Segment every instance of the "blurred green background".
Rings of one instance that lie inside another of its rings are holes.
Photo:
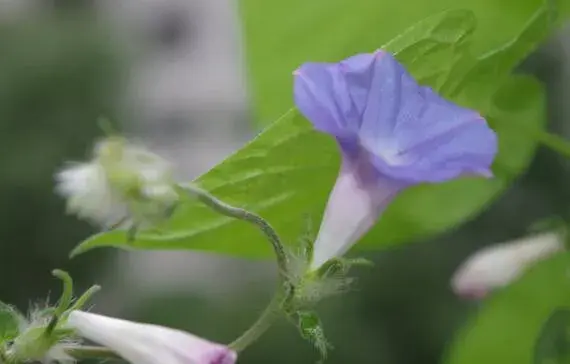
[[[102,134],[94,121],[102,115],[121,120],[121,128],[132,129],[136,121],[125,115],[122,92],[132,55],[117,46],[116,36],[96,18],[93,3],[56,1],[29,16],[0,18],[0,121],[2,128],[0,147],[0,216],[0,271],[4,279],[0,287],[0,299],[24,309],[31,303],[57,297],[60,286],[49,274],[54,267],[69,270],[77,281],[78,290],[103,281],[116,288],[95,309],[127,318],[182,328],[220,342],[229,342],[246,329],[270,298],[272,264],[225,258],[207,260],[219,268],[193,272],[202,282],[231,282],[213,294],[189,286],[158,294],[135,294],[124,297],[121,260],[128,253],[99,249],[71,261],[66,256],[76,243],[96,230],[64,214],[64,202],[53,194],[53,172],[66,161],[85,158],[94,139]],[[530,167],[505,194],[473,220],[441,236],[383,252],[365,254],[376,263],[374,268],[359,271],[356,291],[323,304],[321,310],[329,339],[334,345],[328,363],[363,363],[426,364],[443,362],[444,353],[458,331],[479,308],[477,304],[459,301],[450,291],[449,280],[455,268],[470,253],[483,246],[522,236],[533,221],[556,213],[568,217],[570,198],[568,161],[550,151],[540,147]],[[377,2],[384,14],[371,14],[370,1],[284,2],[244,0],[240,11],[245,20],[244,42],[255,112],[261,122],[276,118],[272,111],[290,103],[290,96],[283,93],[289,76],[274,71],[296,67],[290,52],[300,38],[330,33],[330,38],[307,50],[307,58],[327,58],[331,47],[340,46],[349,54],[362,46],[351,41],[356,35],[363,47],[384,43],[395,35],[396,31],[436,11],[452,7],[472,6],[481,20],[478,35],[496,45],[513,35],[539,2],[502,0],[450,2],[442,1],[405,3],[393,1]],[[570,80],[570,62],[564,52],[570,48],[570,38],[561,32],[521,65],[520,70],[536,75],[546,85],[548,97],[548,129],[570,137],[568,95]],[[240,363],[312,363],[318,358],[308,343],[303,342],[293,327],[283,322],[241,356]],[[146,268],[159,271],[168,269],[162,258]],[[129,300],[129,304],[120,309],[110,303]],[[524,300],[541,300],[539,295],[526,295]],[[565,11],[570,10],[570,2],[561,2]],[[274,30],[262,34],[263,26]],[[524,320],[524,305],[518,316]],[[496,364],[511,364],[497,358]],[[233,271],[221,268],[234,265]],[[381,20],[380,30],[373,28]]]

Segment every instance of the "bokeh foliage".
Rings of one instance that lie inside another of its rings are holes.
[[[117,115],[117,102],[120,91],[121,57],[105,31],[86,13],[78,10],[73,12],[36,14],[3,22],[0,26],[0,47],[3,51],[0,60],[0,167],[2,174],[0,181],[0,254],[3,262],[0,266],[0,275],[10,278],[0,286],[0,297],[25,309],[30,302],[44,296],[56,282],[49,274],[54,267],[85,268],[98,257],[89,257],[82,263],[68,261],[67,254],[75,242],[92,231],[86,224],[64,214],[64,201],[54,194],[54,172],[67,160],[80,160],[85,157],[93,140],[101,134],[95,122],[100,115]],[[89,270],[81,269],[76,278],[81,283]],[[27,288],[34,288],[37,296],[30,297]]]

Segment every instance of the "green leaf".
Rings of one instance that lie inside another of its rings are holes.
[[[478,311],[470,319],[455,338],[447,353],[445,364],[473,364],[490,363],[513,364],[529,364],[534,363],[536,343],[545,324],[555,310],[563,309],[570,310],[570,296],[569,291],[570,277],[569,273],[570,253],[564,253],[542,262],[531,268],[521,279],[484,302]],[[546,331],[554,329],[554,337],[560,332],[560,328],[550,326]]]
[[[241,0],[240,9],[245,27],[245,44],[253,95],[259,125],[267,125],[288,110],[292,101],[291,93],[292,87],[291,71],[305,61],[336,61],[355,54],[375,50],[381,44],[385,44],[400,33],[403,27],[413,24],[432,15],[448,9],[467,9],[473,12],[478,20],[478,29],[473,35],[473,54],[479,55],[499,47],[517,35],[527,21],[541,4],[542,0],[415,0],[400,1],[340,0],[293,0],[278,2],[259,0]],[[557,0],[564,18],[570,14],[570,2],[566,0]]]
[[[334,180],[339,159],[334,142],[325,136],[314,131],[308,122],[293,110],[261,134],[244,148],[198,179],[197,184],[228,203],[258,212],[269,221],[286,243],[293,243],[306,231],[303,216],[318,216],[328,193],[323,186],[331,186]],[[96,247],[109,246],[127,248],[187,249],[187,248],[229,252],[240,255],[255,257],[270,257],[273,251],[259,230],[249,224],[215,213],[204,205],[186,196],[168,223],[156,232],[139,232],[132,244],[127,244],[125,231],[114,231],[93,236],[81,244],[72,254],[77,254]],[[328,181],[321,183],[311,183],[316,178]],[[321,218],[312,218],[314,222]]]
[[[515,67],[545,39],[555,30],[555,19],[558,13],[555,1],[544,0],[543,5],[537,9],[516,37],[504,45],[482,56],[477,62],[470,65],[462,64],[461,68],[452,70],[453,75],[446,86],[445,93],[449,96],[464,100],[473,106],[485,110],[489,107],[488,103],[490,99],[486,95],[494,93],[502,82],[510,76],[511,70]]]
[[[12,340],[18,336],[22,323],[24,319],[22,315],[13,307],[4,303],[0,302],[0,344],[7,341]]]
[[[285,242],[293,243],[304,232],[303,214],[310,214],[318,221],[335,177],[339,158],[333,141],[325,136],[314,132],[302,117],[292,111],[246,147],[200,178],[198,182],[202,187],[229,202],[258,212],[272,223]],[[401,194],[389,207],[378,224],[360,243],[359,247],[374,247],[387,246],[441,231],[461,222],[483,206],[510,183],[515,176],[522,171],[532,157],[537,143],[515,131],[517,125],[540,126],[543,121],[543,92],[537,82],[528,77],[519,76],[511,79],[496,96],[495,118],[499,121],[496,127],[500,142],[500,153],[495,164],[496,178],[490,180],[476,179],[458,180],[438,185],[423,185],[412,188]],[[123,248],[164,249],[197,249],[251,257],[266,257],[272,254],[271,248],[259,231],[247,224],[218,215],[199,203],[187,199],[161,233],[142,233],[129,245],[124,231],[116,231],[96,235],[83,242],[73,253],[78,254],[97,247],[110,246]],[[514,101],[520,108],[510,108]]]
[[[339,155],[333,139],[313,130],[311,126],[295,109],[291,110],[243,148],[197,180],[197,184],[227,202],[257,212],[270,222],[286,243],[294,244],[304,232],[304,216],[310,216],[312,221],[319,221],[339,166]],[[481,110],[499,135],[499,152],[493,168],[495,175],[493,179],[468,178],[435,185],[421,185],[410,188],[396,198],[383,215],[379,222],[358,246],[371,248],[386,247],[441,232],[454,226],[471,217],[508,186],[528,165],[536,147],[536,141],[520,131],[526,129],[542,129],[544,122],[544,95],[541,87],[532,77],[512,76],[500,84],[497,92],[485,95],[491,99],[488,110]],[[141,232],[134,241],[127,243],[125,232],[115,231],[94,236],[83,242],[72,254],[77,254],[98,247],[111,246],[129,249],[188,249],[214,251],[221,253],[252,257],[268,257],[272,251],[261,233],[251,226],[214,213],[204,206],[190,199],[186,199],[169,222],[156,231]],[[435,79],[430,71],[434,63],[441,62],[438,70],[453,69],[451,65],[478,64],[475,60],[465,63],[458,61],[470,57],[465,51],[473,21],[469,12],[452,11],[440,14],[414,26],[388,45],[418,78],[426,77],[437,85],[447,79],[440,71]],[[430,44],[419,50],[427,64],[417,61],[409,51],[418,44]],[[471,76],[463,87],[480,87],[478,80]],[[511,42],[507,50],[519,44]],[[470,107],[470,100],[461,100]],[[524,52],[516,52],[521,58]]]
[[[534,364],[566,364],[570,363],[570,309],[558,309],[554,311],[543,326],[536,344],[535,349]]]
[[[428,83],[438,90],[447,78],[450,69],[456,66],[458,62],[468,50],[470,37],[476,28],[476,19],[471,11],[461,10],[446,11],[426,19],[409,28],[403,33],[382,47],[397,56],[398,60],[406,65],[416,79],[421,82]]]

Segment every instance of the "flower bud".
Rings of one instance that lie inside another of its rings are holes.
[[[128,143],[124,138],[111,137],[101,141],[95,146],[92,159],[88,162],[71,164],[56,174],[56,191],[67,199],[67,209],[80,217],[103,227],[111,227],[119,221],[127,221],[137,225],[150,225],[167,216],[179,198],[172,176],[172,166],[165,160],[139,145]]]
[[[186,332],[160,326],[133,322],[80,311],[73,311],[69,316],[68,325],[82,336],[112,350],[124,359],[133,364],[155,364],[159,363],[172,364],[235,364],[238,354],[221,344],[214,343]]]
[[[457,295],[467,298],[479,299],[484,297],[493,290],[507,285],[520,277],[526,269],[538,262],[564,249],[563,236],[559,233],[549,232],[484,248],[471,256],[461,265],[452,278],[452,289]]]

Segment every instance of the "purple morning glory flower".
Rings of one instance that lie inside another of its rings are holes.
[[[316,269],[326,261],[344,253],[368,230],[373,226],[382,212],[396,195],[407,187],[421,183],[437,183],[468,175],[492,176],[490,168],[497,151],[497,137],[480,114],[475,111],[458,106],[442,98],[429,87],[420,86],[401,64],[390,53],[380,50],[374,53],[357,55],[337,63],[306,63],[295,71],[294,95],[296,104],[301,113],[319,130],[335,137],[340,147],[343,159],[339,176],[331,193],[315,245],[312,268]]]

